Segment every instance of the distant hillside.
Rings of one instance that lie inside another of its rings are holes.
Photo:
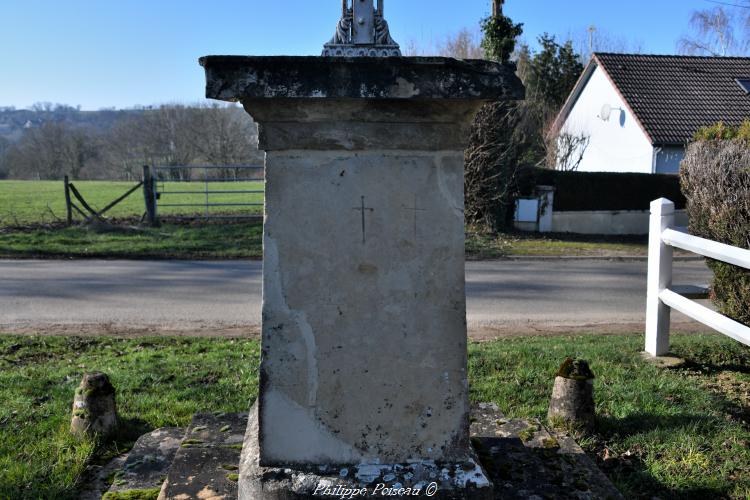
[[[82,111],[72,107],[56,105],[57,106],[36,106],[37,110],[19,109],[0,107],[0,137],[15,143],[20,138],[25,128],[36,128],[45,122],[62,122],[75,126],[87,127],[100,132],[106,132],[113,126],[116,121],[129,115],[139,114],[144,111],[139,109],[127,110],[116,110]]]

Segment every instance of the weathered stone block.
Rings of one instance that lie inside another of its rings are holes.
[[[75,393],[72,411],[71,432],[75,434],[85,434],[92,435],[97,434],[108,435],[117,428],[117,417],[115,397],[115,390],[106,374],[98,372],[85,374]]]
[[[245,465],[281,469],[354,466],[359,473],[374,465],[384,481],[398,484],[447,471],[442,498],[484,498],[491,488],[473,458],[470,444],[465,311],[463,189],[463,152],[472,118],[480,105],[490,100],[521,98],[523,90],[511,68],[485,61],[461,61],[443,58],[337,58],[212,56],[200,59],[207,72],[207,97],[241,102],[259,125],[259,148],[266,151],[266,198],[264,236],[263,332],[257,424],[249,430]],[[240,490],[240,498],[260,500],[296,498],[285,482],[277,492]],[[398,479],[405,469],[411,476]]]
[[[416,458],[463,460],[467,454],[468,421],[464,276],[463,159],[461,152],[306,152],[268,153],[264,250],[262,391],[260,396],[262,462],[345,463],[376,459],[397,463]]]

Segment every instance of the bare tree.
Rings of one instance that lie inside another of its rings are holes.
[[[581,63],[586,64],[595,52],[623,53],[643,53],[643,41],[616,34],[593,25],[583,31],[569,33],[566,39],[571,40],[577,54],[579,54]]]
[[[545,143],[547,168],[565,171],[576,171],[581,163],[590,143],[590,136],[583,133],[576,134],[564,131],[554,134],[547,136]]]
[[[74,127],[61,122],[45,122],[41,127],[28,129],[18,143],[10,147],[7,153],[6,159],[11,175],[18,178],[61,179],[64,175],[69,174],[78,179],[90,161],[98,156],[98,147],[91,132],[85,129]]]
[[[459,59],[481,59],[485,58],[485,54],[481,46],[481,37],[478,31],[473,31],[467,28],[463,28],[456,33],[446,36],[440,41],[434,41],[430,43],[420,43],[413,39],[409,40],[406,45],[402,49],[405,56],[434,56],[451,57]]]
[[[4,137],[0,137],[0,179],[5,179],[8,175],[8,168],[6,158],[6,153],[10,146],[10,142],[6,139]]]
[[[56,115],[57,111],[76,113],[75,108],[45,103],[35,105],[41,125],[27,128],[17,143],[8,146],[6,141],[0,142],[0,177],[9,174],[18,178],[57,179],[68,173],[75,178],[101,178],[136,179],[140,177],[142,165],[176,166],[202,164],[206,163],[219,166],[262,162],[262,153],[257,150],[257,127],[243,109],[235,105],[199,104],[191,106],[172,104],[123,112],[111,127],[102,132],[87,126],[75,125],[75,118]],[[176,168],[168,171],[171,179],[190,180],[190,170]],[[235,169],[228,169],[225,173],[229,176],[235,176]]]
[[[745,5],[736,4],[735,6],[718,6],[693,12],[690,22],[691,33],[681,38],[678,42],[678,47],[681,53],[691,55],[726,56],[746,55],[748,51],[748,12]]]
[[[480,59],[484,58],[484,52],[481,46],[481,39],[478,32],[464,28],[453,35],[446,38],[443,43],[438,46],[438,55],[460,59]]]
[[[197,108],[196,119],[191,122],[191,129],[192,139],[202,159],[210,164],[221,165],[229,165],[247,162],[257,157],[257,126],[242,108],[231,106],[224,106],[217,104],[211,104]]]
[[[414,57],[421,56],[425,55],[421,47],[415,39],[409,39],[406,44],[401,47],[403,55],[409,57]]]

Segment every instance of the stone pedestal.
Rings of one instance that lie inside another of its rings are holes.
[[[443,469],[466,479],[438,481],[447,498],[472,498],[491,491],[470,447],[464,275],[463,153],[472,118],[484,101],[521,98],[522,90],[511,70],[495,63],[437,58],[395,58],[241,57],[213,56],[201,59],[207,75],[207,97],[240,101],[260,126],[260,148],[266,151],[266,198],[264,244],[262,354],[257,420],[249,428],[240,477],[240,498],[267,499],[305,498],[311,483],[302,488],[270,491],[262,483],[272,469],[297,470],[317,486],[331,479],[308,475],[311,468],[345,469],[375,467],[376,472],[347,477],[346,484],[375,488],[379,483],[412,484],[438,479]],[[398,477],[404,467],[410,467],[408,477]]]

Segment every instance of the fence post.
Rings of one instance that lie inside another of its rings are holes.
[[[69,180],[69,176],[65,174],[64,179],[64,188],[66,207],[66,215],[67,225],[70,226],[72,225],[72,210],[70,193]]]
[[[143,165],[143,181],[144,197],[147,219],[150,226],[155,227],[158,225],[156,217],[156,204],[154,178],[148,165]]]
[[[661,291],[672,286],[673,256],[673,250],[671,246],[665,244],[662,239],[663,230],[674,226],[674,203],[667,199],[661,198],[651,203],[650,208],[649,240],[648,247],[647,305],[646,318],[646,335],[645,348],[646,352],[653,356],[659,356],[669,353],[670,307],[664,304],[659,297]]]

